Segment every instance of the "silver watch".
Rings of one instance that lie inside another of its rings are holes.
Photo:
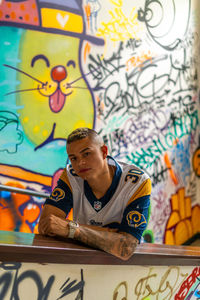
[[[73,221],[69,221],[68,226],[69,224],[69,229],[68,238],[72,238],[73,239],[75,234],[76,228],[80,227],[79,226],[79,224],[77,222]]]

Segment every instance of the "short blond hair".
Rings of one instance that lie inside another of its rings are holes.
[[[92,140],[96,142],[101,146],[103,146],[104,142],[100,135],[94,130],[86,127],[81,127],[76,129],[69,134],[67,138],[67,144],[71,144],[72,142],[80,140],[88,137]]]

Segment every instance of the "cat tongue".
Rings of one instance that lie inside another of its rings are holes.
[[[62,93],[60,89],[58,89],[54,94],[49,97],[49,104],[52,111],[56,113],[60,111],[63,107],[65,103],[65,98],[66,96]]]

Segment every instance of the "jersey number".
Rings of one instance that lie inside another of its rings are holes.
[[[137,182],[139,178],[144,172],[136,169],[133,169],[129,170],[129,171],[125,178],[125,181],[130,180],[128,179],[132,180],[132,183],[136,183]]]

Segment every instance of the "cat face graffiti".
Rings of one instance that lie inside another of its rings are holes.
[[[94,108],[92,95],[80,69],[79,62],[79,55],[80,39],[56,34],[26,30],[23,35],[20,45],[19,54],[20,52],[20,61],[18,65],[17,77],[19,84],[17,87],[16,99],[20,121],[29,140],[37,146],[45,142],[51,135],[51,139],[65,139],[68,134],[77,127],[84,126],[92,128],[94,120]]]

